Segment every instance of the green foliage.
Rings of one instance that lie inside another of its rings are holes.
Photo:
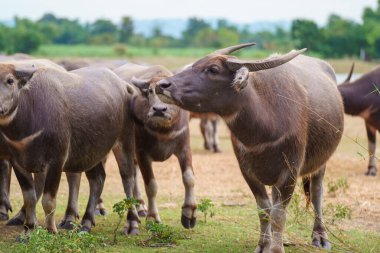
[[[208,215],[212,218],[214,216],[215,216],[214,206],[215,206],[211,199],[202,199],[198,205],[197,204],[197,209],[204,214],[204,220],[205,224],[207,221],[207,217]]]
[[[338,194],[337,193],[337,192],[341,191],[345,193],[346,191],[349,187],[349,185],[346,178],[340,178],[337,180],[329,180],[327,184],[327,189],[329,194],[334,195]]]
[[[117,225],[114,231],[114,235],[113,242],[115,245],[117,242],[117,234],[118,230],[123,218],[124,214],[129,210],[135,206],[137,206],[140,204],[139,200],[138,200],[134,198],[130,198],[128,197],[118,202],[113,205],[113,212],[117,214],[119,218]]]
[[[182,33],[182,38],[175,38],[162,33],[162,27],[155,27],[150,37],[135,33],[133,18],[126,16],[122,17],[120,23],[116,24],[107,19],[99,19],[91,23],[83,24],[78,21],[65,18],[60,18],[48,13],[35,22],[27,19],[20,19],[15,17],[15,27],[5,27],[0,25],[0,52],[12,53],[19,52],[28,53],[35,52],[41,44],[82,44],[105,45],[120,43],[128,43],[128,46],[150,47],[152,54],[158,56],[164,53],[164,48],[188,48],[193,47],[202,48],[206,47],[213,48],[220,48],[235,44],[253,41],[257,43],[256,48],[268,51],[274,51],[285,52],[294,48],[308,48],[311,54],[330,58],[337,57],[363,56],[367,59],[380,58],[380,4],[375,8],[364,8],[361,22],[359,23],[333,14],[329,16],[326,26],[319,27],[314,21],[305,19],[297,19],[293,21],[290,31],[278,28],[274,31],[263,31],[252,33],[247,25],[242,29],[224,19],[217,20],[216,25],[199,18],[189,18],[186,28]],[[124,56],[120,51],[115,51],[116,55]]]
[[[352,212],[351,208],[345,205],[341,204],[335,204],[329,203],[327,206],[325,213],[326,214],[332,218],[331,223],[334,223],[338,220],[347,219],[351,219],[351,216]]]
[[[154,221],[147,221],[146,225],[146,229],[151,233],[149,239],[147,240],[151,243],[175,244],[177,239],[176,237],[175,230],[171,227],[167,225],[161,224],[163,223],[158,223]]]
[[[97,252],[100,248],[105,247],[104,238],[85,232],[80,232],[80,226],[75,226],[74,230],[68,231],[61,231],[56,234],[50,233],[45,229],[41,227],[38,227],[31,232],[26,238],[24,234],[21,235],[21,239],[27,241],[27,243],[16,243],[12,249],[13,252],[24,253],[44,253],[67,252]]]

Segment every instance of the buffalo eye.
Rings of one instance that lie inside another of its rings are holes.
[[[10,78],[9,79],[8,78],[6,82],[8,83],[6,84],[13,85],[14,81],[14,79]]]
[[[150,94],[153,94],[153,89],[151,88],[149,88],[148,91]]]
[[[219,70],[218,67],[214,66],[212,66],[207,69],[207,73],[213,74],[214,75],[219,74]]]

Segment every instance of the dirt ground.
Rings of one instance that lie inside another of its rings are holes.
[[[360,118],[346,117],[345,135],[338,149],[328,164],[325,183],[343,178],[348,182],[348,188],[345,193],[340,193],[335,196],[326,192],[324,205],[331,202],[343,204],[350,207],[352,211],[352,218],[344,222],[342,226],[380,232],[380,175],[373,177],[364,176],[367,166],[367,152],[363,147],[367,147],[364,123]],[[239,170],[230,142],[228,129],[222,123],[220,134],[222,153],[214,154],[203,150],[203,145],[199,127],[199,120],[193,119],[191,123],[191,138],[193,154],[193,165],[196,178],[196,191],[197,199],[210,198],[219,205],[245,205],[254,201],[253,197]],[[173,157],[163,163],[153,163],[154,170],[159,186],[158,198],[160,208],[178,206],[178,200],[185,194],[177,159]],[[121,199],[123,195],[122,186],[116,163],[111,154],[107,163],[107,177],[103,194],[107,207],[111,207],[113,203]],[[22,197],[17,181],[13,177],[11,191],[11,202],[17,201],[16,207],[21,203]],[[67,199],[67,184],[64,176],[59,191],[58,205],[65,206]],[[81,194],[88,195],[88,184],[83,176]],[[81,201],[80,205],[84,208],[86,203]]]

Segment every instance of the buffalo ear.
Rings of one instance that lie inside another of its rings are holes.
[[[28,66],[16,67],[15,70],[15,75],[19,82],[18,83],[20,87],[20,88],[24,87],[33,76],[33,74],[37,71],[37,67],[34,65],[30,65],[32,66]]]
[[[232,87],[236,89],[235,90],[239,91],[246,87],[248,83],[249,73],[249,69],[246,67],[242,67],[235,72],[235,77],[232,83]]]
[[[147,93],[148,89],[149,89],[150,81],[151,80],[142,79],[138,79],[133,76],[131,80],[131,83],[135,86],[140,89],[140,90],[143,94]]]

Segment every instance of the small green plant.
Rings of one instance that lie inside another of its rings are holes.
[[[206,224],[207,220],[207,215],[208,215],[212,218],[215,214],[215,212],[213,208],[215,206],[211,199],[202,199],[198,205],[197,207],[199,211],[203,213],[204,215],[204,221]]]
[[[352,212],[351,208],[345,205],[341,204],[337,204],[335,205],[331,203],[330,202],[327,206],[327,208],[326,213],[332,216],[332,223],[333,223],[337,220],[347,219],[351,219],[351,216]]]
[[[168,245],[175,244],[176,242],[176,235],[175,230],[171,227],[167,225],[161,224],[163,223],[158,223],[154,221],[147,221],[146,226],[146,228],[151,234],[147,241],[145,242],[149,241],[150,244],[154,243],[157,244]]]
[[[121,44],[116,44],[113,48],[114,53],[118,56],[121,57],[125,56],[127,53],[127,49],[125,45]]]
[[[118,214],[119,219],[116,227],[114,231],[114,235],[113,242],[115,245],[117,242],[117,234],[118,230],[123,218],[125,213],[131,208],[134,206],[138,206],[140,203],[137,199],[133,198],[126,198],[114,204],[113,208],[113,212],[117,214]]]
[[[99,247],[105,247],[105,242],[104,244],[105,239],[90,233],[80,231],[80,226],[74,224],[74,229],[70,231],[60,231],[56,234],[50,233],[45,229],[39,226],[27,235],[23,234],[19,236],[21,240],[28,243],[21,243],[15,244],[15,247],[11,249],[13,252],[24,253],[44,253],[67,252],[96,252]]]
[[[334,181],[332,180],[328,181],[327,187],[328,191],[328,193],[332,195],[336,195],[336,193],[340,190],[344,192],[349,188],[349,185],[346,179],[347,178],[339,178],[338,180]]]

